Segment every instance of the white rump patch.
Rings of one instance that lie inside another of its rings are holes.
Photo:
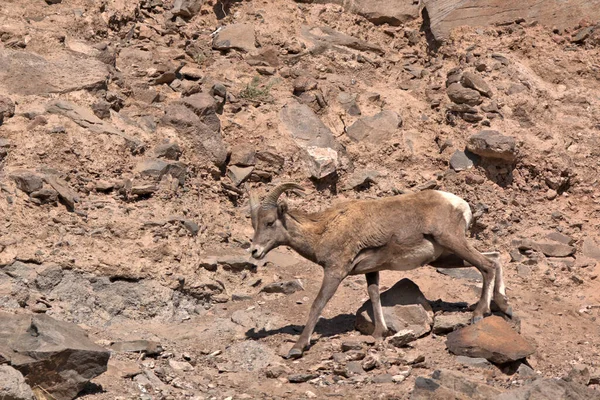
[[[451,193],[446,192],[442,191],[436,191],[441,195],[456,209],[462,213],[466,222],[466,227],[468,228],[472,221],[472,213],[470,208],[467,202],[461,198]]]

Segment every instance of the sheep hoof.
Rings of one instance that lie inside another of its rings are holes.
[[[504,312],[505,315],[511,319],[513,318],[513,310],[511,306],[508,306]]]
[[[292,348],[288,353],[286,357],[284,358],[289,359],[297,359],[303,356],[303,351],[299,349],[295,348]]]
[[[483,318],[482,316],[473,316],[472,320],[472,324],[476,324],[484,319]]]

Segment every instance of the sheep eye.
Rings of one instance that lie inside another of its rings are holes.
[[[267,222],[266,226],[268,227],[272,227],[274,223],[274,221],[270,221],[272,222]]]

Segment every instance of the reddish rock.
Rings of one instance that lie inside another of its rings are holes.
[[[527,357],[535,352],[535,347],[516,332],[511,327],[503,318],[495,316],[491,316],[478,323],[448,334],[446,345],[451,352],[457,355],[462,355],[472,357],[485,358],[492,362],[500,364],[521,359]]]

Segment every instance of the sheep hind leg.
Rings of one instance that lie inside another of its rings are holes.
[[[368,292],[371,302],[373,310],[374,328],[372,335],[375,339],[382,339],[387,333],[388,329],[386,325],[380,300],[379,283],[379,272],[371,272],[365,274],[368,287]]]
[[[481,296],[477,304],[473,313],[472,321],[476,323],[483,319],[484,314],[490,314],[490,305],[495,284],[496,264],[491,260],[480,253],[471,246],[464,237],[449,235],[438,235],[434,237],[436,242],[448,250],[477,268],[481,272],[483,280],[483,286]]]

